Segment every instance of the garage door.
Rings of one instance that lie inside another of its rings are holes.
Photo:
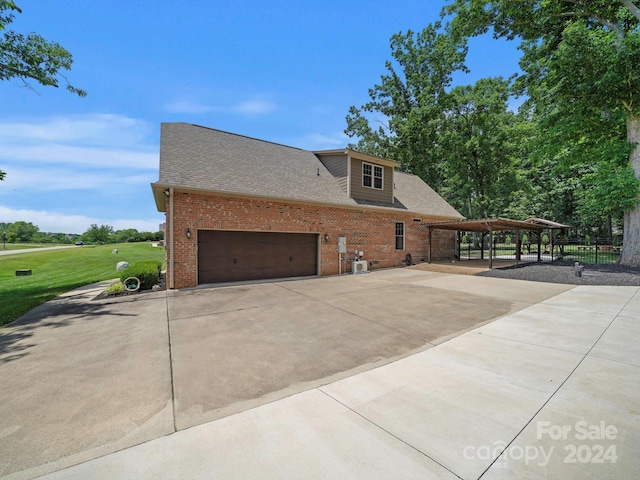
[[[276,233],[272,232],[243,232],[198,230],[198,284],[222,282],[279,278],[316,275],[318,270],[317,234]]]

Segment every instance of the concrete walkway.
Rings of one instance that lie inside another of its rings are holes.
[[[29,248],[25,249],[5,250],[0,249],[0,256],[5,255],[9,255],[25,253],[32,253],[40,251],[54,250],[72,248],[81,248],[72,244],[67,246],[40,247]]]
[[[94,458],[43,478],[240,478],[375,478],[634,478],[640,469],[640,459],[636,453],[640,435],[640,287],[574,287],[432,273],[401,269],[348,278],[287,282],[288,293],[316,297],[312,306],[332,304],[348,312],[358,306],[353,298],[371,299],[364,294],[376,284],[390,292],[377,306],[380,311],[372,320],[380,321],[396,312],[401,316],[418,305],[416,297],[440,291],[444,300],[460,297],[508,302],[507,311],[499,318],[446,341],[441,339],[402,359],[295,390],[282,398],[215,420],[186,428],[197,416],[193,411],[182,418],[186,429],[176,428],[182,388],[176,388],[174,407],[166,387],[173,375],[154,369],[136,368],[132,357],[148,352],[141,364],[172,363],[152,346],[156,337],[152,312],[163,313],[152,293],[135,301],[149,310],[132,321],[121,317],[124,333],[117,339],[102,339],[99,331],[78,341],[108,342],[113,345],[113,356],[103,379],[88,378],[77,372],[77,394],[111,378],[126,376],[131,392],[114,384],[112,397],[94,419],[118,419],[117,410],[131,403],[143,406],[137,424],[110,424],[113,441],[107,444],[91,438],[81,438],[85,448],[52,463],[16,472],[8,478],[29,478]],[[74,432],[57,433],[57,438],[33,439],[49,449],[73,441]],[[78,306],[78,318],[124,311],[108,304],[89,309]],[[412,290],[413,303],[398,304],[393,285]],[[71,425],[75,416],[86,416],[72,401],[73,392],[59,392],[75,407],[66,414]],[[179,323],[206,325],[206,318],[191,316],[185,309]],[[5,426],[0,432],[8,442],[16,432]],[[261,293],[287,306],[286,298],[274,299],[272,288]],[[131,348],[126,337],[136,338],[142,349]],[[235,297],[224,297],[227,312],[237,312],[229,302]],[[403,331],[407,326],[390,324],[387,328]],[[47,382],[56,383],[54,366]],[[41,436],[46,437],[48,424],[41,424]],[[228,326],[240,320],[236,316],[226,319]],[[350,286],[355,297],[341,295]],[[321,289],[312,283],[328,281]],[[252,316],[250,305],[242,315]],[[17,357],[28,350],[15,350]],[[170,304],[173,291],[164,300]],[[428,299],[437,308],[436,297]],[[31,414],[46,419],[40,411]]]

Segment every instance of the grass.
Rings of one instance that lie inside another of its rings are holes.
[[[166,249],[154,247],[149,243],[135,243],[111,244],[92,248],[80,247],[68,249],[29,252],[11,255],[0,256],[0,326],[11,322],[37,306],[63,293],[84,285],[105,280],[117,278],[116,264],[120,261],[126,261],[130,264],[144,260],[157,260],[164,262]],[[15,276],[15,271],[21,269],[32,269],[32,276]],[[111,253],[114,248],[119,249],[117,254]]]

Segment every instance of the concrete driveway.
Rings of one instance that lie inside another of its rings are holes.
[[[268,422],[270,408],[294,403],[291,415],[299,416],[329,395],[358,412],[361,404],[363,415],[376,415],[376,403],[370,412],[356,392],[367,391],[384,403],[384,386],[406,381],[419,363],[433,359],[433,377],[422,388],[436,393],[458,388],[462,399],[484,378],[447,378],[446,367],[436,352],[450,352],[466,365],[483,362],[483,353],[506,365],[503,375],[516,384],[520,368],[530,367],[539,354],[531,345],[543,334],[530,325],[550,314],[538,304],[574,288],[570,286],[433,273],[407,268],[374,272],[370,274],[152,293],[111,300],[95,300],[96,288],[78,289],[43,305],[0,332],[0,474],[12,478],[32,478],[162,437],[182,439],[176,432],[236,413],[251,410]],[[549,371],[557,383],[566,379],[566,364],[572,348],[585,349],[600,324],[575,339],[565,332],[546,351],[549,359],[536,368]],[[507,331],[513,345],[508,348],[490,343]],[[548,391],[542,387],[531,402],[522,404],[528,413]],[[487,335],[485,344],[469,343],[468,335]],[[407,396],[405,420],[396,418],[400,427],[415,407]],[[526,355],[528,364],[510,363],[510,355]],[[442,429],[459,427],[454,423],[446,424],[444,410],[434,418],[442,418]],[[251,432],[244,422],[233,435]],[[524,420],[514,412],[502,422]],[[505,402],[497,396],[496,413]],[[453,342],[444,341],[476,329]],[[478,433],[493,427],[478,425]],[[382,428],[393,432],[394,424]],[[504,321],[488,323],[502,317]]]

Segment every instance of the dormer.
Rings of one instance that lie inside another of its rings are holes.
[[[336,179],[347,195],[357,201],[370,202],[390,205],[394,204],[394,170],[400,163],[378,157],[361,153],[350,149],[313,152]]]

